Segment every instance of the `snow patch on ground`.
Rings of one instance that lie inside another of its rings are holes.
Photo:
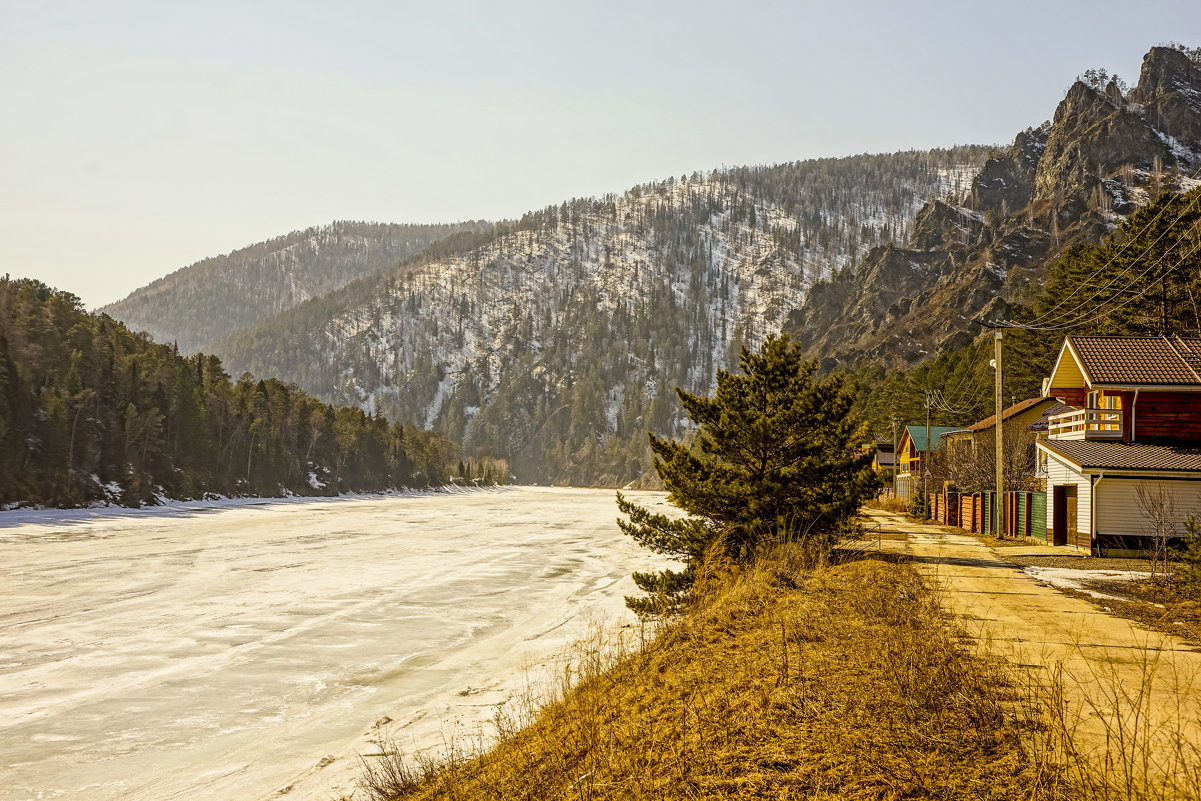
[[[230,497],[209,493],[205,499],[178,500],[163,498],[158,505],[131,507],[115,505],[68,508],[25,507],[10,509],[0,509],[0,529],[29,525],[57,526],[86,524],[109,518],[131,517],[144,518],[166,518],[183,517],[199,511],[254,506],[270,507],[286,504],[323,504],[395,497],[422,497],[436,495],[510,491],[508,486],[470,487],[447,485],[435,488],[390,490],[373,493],[344,493],[334,496],[311,496],[291,495],[280,497],[246,496]]]
[[[1034,579],[1060,589],[1079,591],[1100,599],[1123,601],[1129,600],[1113,595],[1103,593],[1086,586],[1083,581],[1129,581],[1149,578],[1152,573],[1139,571],[1095,570],[1033,566],[1024,566],[1023,571]]]

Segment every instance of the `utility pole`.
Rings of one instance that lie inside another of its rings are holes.
[[[892,496],[895,500],[897,496],[896,488],[897,478],[897,471],[899,467],[899,456],[897,453],[897,427],[898,421],[895,416],[890,418],[892,434],[892,442],[893,462],[891,474],[892,486]]]
[[[994,505],[996,509],[995,516],[997,528],[996,535],[1002,538],[1005,530],[1005,508],[1003,490],[1003,441],[1002,406],[1002,329],[996,327],[994,331],[995,361],[995,437],[996,459],[996,499]]]
[[[931,390],[927,390],[925,396],[926,418],[926,426],[925,449],[921,465],[922,469],[924,502],[923,513],[923,519],[929,519],[929,502],[928,477],[930,474],[929,462],[932,394]]]
[[[1167,322],[1166,283],[1166,272],[1160,276],[1161,292],[1161,335],[1168,336]]]

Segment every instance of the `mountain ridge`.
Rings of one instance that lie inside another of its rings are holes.
[[[210,351],[232,331],[246,327],[305,300],[328,293],[358,278],[391,268],[430,245],[457,233],[487,230],[493,224],[481,221],[440,224],[407,224],[337,221],[278,236],[185,266],[129,294],[126,298],[98,309],[137,330],[145,330],[159,342],[175,342],[183,352]]]
[[[969,343],[979,334],[978,317],[1006,318],[1013,304],[1039,291],[1050,261],[1076,242],[1099,242],[1127,216],[1164,189],[1187,189],[1201,160],[1201,54],[1156,46],[1145,57],[1138,85],[1128,92],[1118,77],[1091,70],[1068,89],[1050,121],[1018,133],[1007,148],[967,147],[726,169],[640,185],[620,195],[576,199],[528,213],[517,221],[441,240],[391,268],[364,276],[234,332],[216,347],[232,368],[286,377],[320,398],[438,429],[463,444],[467,452],[506,457],[520,481],[622,484],[650,470],[644,431],[675,437],[689,433],[671,388],[708,393],[718,368],[734,368],[739,350],[783,329],[830,369],[867,359],[889,367],[908,366]]]
[[[775,329],[810,284],[836,270],[853,269],[866,247],[907,234],[916,211],[929,196],[964,190],[985,152],[980,146],[951,150],[854,157],[719,171],[641,185],[619,196],[577,199],[529,213],[479,246],[434,257],[422,254],[393,271],[365,278],[234,335],[218,349],[234,368],[288,376],[319,395],[437,428],[464,442],[469,451],[505,456],[521,480],[624,484],[650,467],[642,430],[651,429],[669,436],[681,424],[673,386],[708,392],[716,367],[733,367],[742,344],[754,346]]]
[[[841,274],[813,291],[789,317],[785,330],[833,367],[870,357],[895,367],[914,364],[949,347],[962,346],[978,333],[977,317],[1006,318],[1013,302],[1039,287],[1053,258],[1076,242],[1099,242],[1126,216],[1165,189],[1188,190],[1198,183],[1186,174],[1201,169],[1201,54],[1170,47],[1153,47],[1145,56],[1138,85],[1125,95],[1118,78],[1087,74],[1072,84],[1049,122],[1018,134],[1011,146],[987,160],[965,197],[924,210],[906,246],[872,251],[855,274]]]

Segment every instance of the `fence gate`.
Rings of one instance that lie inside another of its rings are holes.
[[[1046,493],[1038,492],[1031,492],[1029,506],[1029,529],[1033,537],[1046,541],[1048,538],[1047,534],[1046,515],[1047,498]]]

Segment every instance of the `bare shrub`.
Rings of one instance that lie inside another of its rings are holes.
[[[1198,715],[1197,677],[1187,673],[1160,648],[1150,644],[1134,652],[1109,652],[1098,655],[1095,648],[1076,648],[1073,674],[1059,665],[1043,688],[1049,732],[1056,743],[1056,758],[1063,766],[1066,778],[1080,799],[1147,801],[1151,799],[1195,799],[1201,796],[1201,719]],[[1137,679],[1131,682],[1128,667],[1133,663],[1137,669]]]
[[[1173,497],[1163,483],[1152,487],[1141,480],[1136,487],[1137,503],[1145,519],[1145,528],[1151,541],[1150,551],[1152,575],[1162,574],[1167,575],[1170,571],[1168,539],[1175,534],[1179,520]]]

